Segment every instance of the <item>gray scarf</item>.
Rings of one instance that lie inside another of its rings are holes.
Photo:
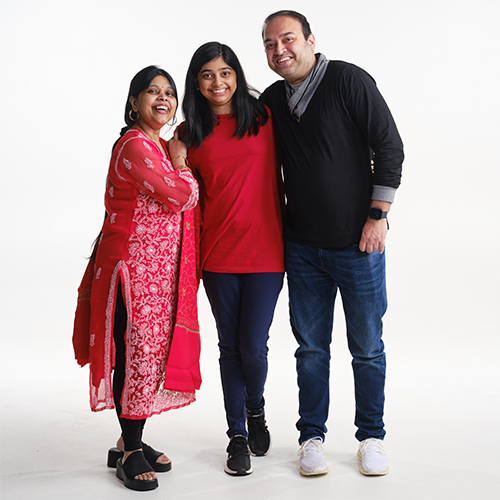
[[[298,121],[307,108],[308,105],[326,72],[328,64],[327,58],[322,53],[316,54],[317,61],[314,67],[305,80],[299,84],[292,86],[287,82],[285,80],[285,87],[289,110],[292,116]]]

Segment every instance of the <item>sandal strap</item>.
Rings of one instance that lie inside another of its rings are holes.
[[[138,450],[129,455],[124,464],[122,463],[123,470],[126,476],[131,479],[135,478],[135,476],[149,472],[154,472],[154,470],[146,459],[142,451]]]
[[[143,442],[141,443],[143,452],[146,459],[151,463],[155,463],[159,457],[163,455],[165,453],[156,450],[147,444]]]

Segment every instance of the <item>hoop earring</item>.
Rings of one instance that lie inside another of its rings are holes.
[[[136,121],[139,117],[139,113],[136,111],[135,111],[132,109],[131,108],[128,115],[131,121]],[[132,113],[134,111],[136,113],[137,117],[135,118],[133,118]]]
[[[171,123],[168,123],[167,121],[167,125],[172,126],[174,126],[177,122],[177,118],[174,114],[173,120],[175,120]]]

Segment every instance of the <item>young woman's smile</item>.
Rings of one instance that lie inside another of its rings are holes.
[[[228,65],[224,61],[222,57],[210,61],[203,66],[200,71],[197,78],[198,89],[207,100],[209,105],[213,112],[217,114],[229,114],[233,112],[232,98],[237,88],[237,80],[235,71]]]

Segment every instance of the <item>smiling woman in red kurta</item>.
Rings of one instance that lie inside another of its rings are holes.
[[[199,366],[200,344],[196,302],[197,282],[193,209],[198,201],[198,186],[186,162],[186,146],[175,137],[169,143],[160,138],[160,130],[175,117],[177,102],[175,85],[169,74],[154,65],[141,70],[132,80],[125,110],[126,127],[121,130],[121,137],[114,146],[109,169],[105,197],[106,216],[98,242],[80,287],[73,339],[76,359],[80,365],[90,364],[90,402],[93,412],[115,407],[122,432],[116,447],[109,450],[108,465],[117,469],[117,476],[129,488],[136,490],[151,490],[158,486],[156,472],[165,472],[171,469],[170,459],[142,442],[143,427],[148,417],[173,408],[179,408],[193,402],[201,381]]]
[[[117,283],[120,278],[128,316],[127,361],[129,368],[122,398],[122,415],[129,418],[143,419],[167,409],[183,406],[194,401],[194,391],[186,393],[169,391],[163,388],[166,360],[175,317],[179,260],[182,226],[182,212],[193,209],[197,202],[197,184],[189,171],[174,170],[169,159],[161,152],[157,145],[137,129],[130,129],[116,145],[109,170],[105,201],[108,216],[104,224],[96,258],[94,280],[92,285],[90,339],[91,382],[91,406],[94,411],[114,407],[111,386],[111,370],[113,366],[113,316]]]

